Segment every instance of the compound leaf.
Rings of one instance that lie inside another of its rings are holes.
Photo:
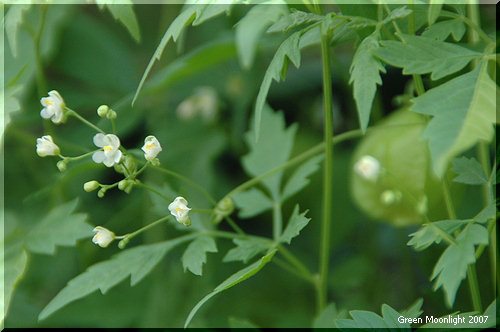
[[[17,58],[17,38],[18,30],[21,25],[23,21],[24,12],[32,6],[29,4],[12,4],[9,9],[5,17],[5,31],[10,48],[13,56]]]
[[[439,86],[428,91],[421,96],[413,99],[412,111],[419,113],[434,116],[428,124],[422,135],[423,138],[428,140],[435,172],[441,176],[447,168],[449,160],[454,156],[470,148],[481,140],[490,141],[494,133],[493,125],[496,120],[496,96],[498,88],[488,75],[486,70],[487,64],[484,62],[474,70],[455,78]]]
[[[360,126],[363,132],[365,132],[368,125],[372,104],[377,88],[377,84],[381,86],[382,82],[380,75],[380,72],[385,73],[385,68],[378,59],[373,56],[373,51],[379,48],[379,42],[372,34],[363,40],[356,51],[350,70],[351,75],[348,83],[353,84],[353,94],[357,106]]]
[[[301,25],[311,23],[317,22],[323,19],[323,16],[312,13],[305,12],[298,10],[294,10],[288,15],[283,16],[267,30],[268,33],[281,32],[286,32]]]
[[[182,262],[184,271],[189,270],[196,275],[202,275],[202,266],[206,261],[207,257],[207,252],[211,252],[213,253],[217,252],[217,248],[215,240],[211,237],[207,236],[200,236],[192,242],[191,242],[184,252],[182,258]]]
[[[261,270],[266,264],[270,262],[272,258],[278,250],[274,249],[254,263],[239,271],[234,274],[227,279],[214,289],[214,291],[210,293],[200,300],[191,311],[188,316],[185,323],[184,328],[188,326],[194,316],[204,303],[205,303],[211,298],[219,293],[228,289],[238,284],[251,277]]]
[[[25,241],[25,247],[30,251],[36,253],[53,255],[56,250],[56,246],[74,246],[79,239],[87,238],[91,236],[93,227],[86,222],[87,215],[82,213],[73,213],[78,203],[78,198],[56,207],[50,211],[48,215],[43,218],[27,235]]]
[[[478,224],[472,223],[465,227],[456,240],[456,244],[452,244],[445,250],[436,264],[432,275],[431,280],[437,278],[433,289],[436,290],[443,286],[446,296],[447,303],[451,307],[455,300],[456,293],[462,280],[466,277],[467,267],[476,261],[475,254],[475,246],[481,244],[488,244],[488,232],[486,228]]]
[[[431,73],[431,79],[436,80],[456,72],[465,67],[471,60],[479,58],[482,54],[457,45],[425,37],[402,34],[405,43],[399,41],[385,40],[380,42],[381,46],[373,51],[376,55],[388,64],[398,67],[403,68],[403,74],[422,74]]]
[[[42,320],[66,305],[76,300],[86,296],[98,289],[104,294],[110,289],[129,276],[131,276],[131,286],[133,286],[145,277],[157,264],[164,256],[167,252],[177,245],[192,238],[192,235],[182,237],[154,244],[147,245],[143,245],[130,249],[125,250],[110,259],[96,264],[90,267],[83,273],[69,281],[66,287],[59,292],[42,311],[39,315],[39,320]]]

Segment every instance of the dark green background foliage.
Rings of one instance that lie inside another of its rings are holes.
[[[24,275],[13,292],[5,327],[181,327],[193,306],[225,279],[244,266],[241,261],[222,262],[227,251],[235,246],[230,240],[217,239],[218,253],[208,254],[202,277],[183,270],[181,259],[185,244],[170,251],[148,275],[132,288],[128,277],[104,295],[97,291],[68,305],[42,321],[37,321],[40,312],[68,282],[94,264],[108,259],[120,251],[115,244],[104,250],[90,242],[92,226],[102,225],[120,234],[131,232],[168,213],[167,204],[138,187],[129,194],[113,189],[100,200],[96,194],[83,192],[83,183],[95,179],[102,183],[112,183],[120,180],[117,173],[89,160],[72,163],[63,174],[56,169],[55,158],[40,158],[35,154],[36,138],[50,133],[66,155],[74,156],[91,150],[94,132],[73,118],[60,127],[40,118],[39,98],[52,89],[59,90],[67,105],[89,120],[109,130],[109,123],[97,117],[96,108],[107,103],[118,113],[117,128],[122,144],[140,157],[144,136],[155,135],[164,147],[159,159],[162,165],[191,179],[219,199],[248,178],[240,160],[249,150],[244,134],[254,125],[252,114],[262,79],[275,51],[284,38],[281,33],[264,34],[258,45],[255,57],[242,59],[247,68],[240,65],[235,40],[235,24],[248,12],[249,6],[235,5],[229,15],[221,15],[200,25],[187,28],[175,43],[169,43],[151,73],[133,108],[130,103],[146,66],[167,28],[181,10],[181,5],[135,5],[134,10],[140,30],[139,42],[106,10],[93,5],[50,5],[47,11],[47,22],[40,42],[48,91],[37,92],[36,67],[31,37],[21,25],[17,33],[17,57],[13,58],[9,44],[5,43],[5,67],[6,99],[14,95],[20,102],[7,117],[10,121],[4,133],[5,207],[6,243],[21,263],[25,256],[18,256],[22,243],[30,251]],[[381,304],[386,303],[398,311],[408,308],[417,298],[424,297],[423,312],[439,316],[449,313],[442,291],[433,292],[430,278],[435,264],[445,247],[435,245],[420,253],[407,246],[408,235],[418,230],[418,226],[398,227],[371,219],[355,205],[349,191],[356,139],[335,146],[332,239],[329,284],[329,298],[339,310],[366,310],[380,313]],[[256,276],[214,298],[199,311],[191,326],[238,326],[251,323],[264,327],[310,327],[315,313],[314,287],[274,264],[270,264]],[[298,123],[291,155],[296,155],[322,141],[322,108],[321,53],[317,44],[302,49],[299,70],[290,64],[285,82],[272,82],[267,101],[274,110],[282,110],[287,126]],[[284,204],[283,218],[288,221],[298,201],[301,213],[307,209],[309,222],[289,249],[313,271],[317,271],[320,229],[322,178],[321,169],[310,176],[310,184]],[[334,115],[335,133],[359,128],[357,109],[349,83],[351,62],[359,40],[372,32],[366,28],[344,38],[333,54]],[[72,220],[88,231],[88,237],[73,243],[59,242],[55,252],[28,239],[47,239],[33,231],[53,209],[71,201],[58,218]],[[387,66],[371,109],[370,127],[402,106],[393,104],[396,96],[402,95],[409,76],[401,76],[401,69]],[[216,119],[208,121],[199,116],[187,121],[180,120],[176,114],[177,106],[202,86],[212,86],[218,93],[219,107]],[[182,195],[198,208],[208,208],[210,202],[192,188],[162,173],[147,169],[140,180],[156,188]],[[459,219],[471,218],[482,209],[481,187],[454,183],[454,197]],[[241,228],[252,235],[271,236],[271,211],[248,219],[239,219],[236,211],[233,216]],[[131,240],[128,247],[159,242],[183,234],[168,222]],[[476,263],[484,308],[494,300],[488,251]],[[378,19],[375,6],[352,6],[340,7],[344,14]],[[482,6],[480,10],[482,25],[488,34],[495,29],[495,6]],[[467,284],[463,281],[452,311],[471,311]],[[43,6],[35,5],[24,12],[25,20],[37,28]],[[417,24],[423,26],[427,17],[418,16]],[[437,84],[426,76],[425,85]],[[336,6],[326,6],[327,11],[338,10]],[[407,26],[407,19],[403,18],[400,26]],[[225,222],[220,229],[231,230]],[[289,7],[305,10],[300,4]],[[285,171],[284,178],[288,178],[292,171]],[[447,40],[457,37],[457,30]]]

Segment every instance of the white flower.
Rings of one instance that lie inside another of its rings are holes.
[[[45,97],[41,98],[40,103],[45,107],[41,110],[40,115],[45,119],[51,119],[54,123],[58,124],[62,122],[64,113],[65,106],[65,102],[61,96],[56,90],[53,90],[48,93],[50,97]]]
[[[155,136],[146,136],[144,145],[142,148],[146,160],[151,161],[158,155],[158,153],[162,151],[161,145]]]
[[[184,197],[178,196],[168,207],[168,208],[173,216],[177,219],[178,222],[183,224],[186,226],[190,226],[191,224],[188,214],[191,209],[191,208],[186,207],[188,203]]]
[[[354,169],[359,175],[368,180],[375,182],[377,179],[380,172],[380,165],[379,161],[375,158],[369,155],[365,155],[354,165]]]
[[[219,106],[219,102],[217,92],[214,88],[207,86],[203,86],[198,88],[194,91],[193,95],[181,102],[177,108],[177,116],[182,120],[189,120],[193,118],[199,114],[207,121],[212,121],[216,117]]]
[[[93,236],[92,242],[98,245],[103,248],[107,247],[115,238],[115,234],[111,231],[101,226],[98,226],[93,229],[93,232],[97,233]]]
[[[47,136],[42,136],[41,138],[37,138],[37,143],[36,150],[37,154],[41,157],[58,155],[60,153],[60,149],[54,142],[51,136],[49,135],[45,135]]]
[[[119,163],[122,155],[122,153],[119,149],[120,145],[120,140],[116,135],[110,134],[105,135],[101,133],[99,133],[94,136],[93,141],[96,146],[104,149],[94,152],[92,157],[93,161],[97,163],[104,163],[108,167],[112,167],[114,164]]]

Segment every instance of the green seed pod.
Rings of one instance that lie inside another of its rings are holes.
[[[373,218],[389,222],[397,226],[404,226],[423,223],[426,215],[432,212],[440,213],[436,207],[441,204],[442,196],[440,181],[433,172],[427,142],[420,138],[426,125],[421,116],[404,108],[391,115],[379,124],[380,128],[373,129],[360,142],[353,155],[351,180],[350,187],[355,203],[367,214]]]
[[[124,191],[128,184],[128,180],[124,179],[125,180],[121,180],[118,184],[118,189]]]
[[[111,109],[107,112],[106,117],[111,120],[116,119],[117,115],[117,113],[113,110]]]
[[[98,182],[94,180],[87,182],[84,185],[84,189],[86,192],[90,192],[96,190],[100,186]]]
[[[106,190],[106,189],[103,188],[99,190],[97,194],[99,198],[103,198],[105,194]]]

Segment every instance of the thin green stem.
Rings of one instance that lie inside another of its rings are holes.
[[[456,215],[454,207],[449,189],[448,181],[444,175],[442,185],[443,195],[444,197],[448,215],[450,219],[456,219]]]
[[[334,135],[333,128],[333,113],[332,90],[330,59],[328,40],[328,36],[326,31],[322,31],[321,40],[322,68],[323,75],[324,119],[324,132],[325,154],[323,188],[323,211],[321,227],[321,233],[319,273],[320,294],[318,313],[322,312],[326,306],[327,300],[327,294],[330,247],[330,228],[332,213],[331,204],[332,200],[333,164],[333,143],[331,139]]]
[[[113,119],[109,120],[111,121],[112,128],[112,132],[115,136],[116,135],[116,131],[115,120]]]
[[[280,201],[275,201],[272,208],[273,212],[273,238],[275,242],[278,242],[282,232],[282,226],[283,222],[282,218],[281,203]]]
[[[237,233],[241,235],[246,235],[246,234],[232,219],[228,216],[227,216],[223,219],[225,219],[233,230]]]
[[[413,0],[410,0],[408,3],[408,8],[412,11],[409,16],[408,23],[408,30],[411,35],[414,35],[415,33],[415,20],[414,5]]]
[[[298,269],[294,267],[290,264],[286,262],[282,261],[277,257],[274,257],[272,261],[274,263],[285,270],[297,276],[306,281],[311,282],[313,281],[310,279],[305,275],[301,273]]]
[[[36,73],[37,85],[39,91],[39,96],[43,96],[47,91],[47,87],[46,78],[44,73],[44,69],[43,62],[41,54],[41,38],[43,30],[45,25],[48,7],[49,6],[45,4],[41,6],[40,25],[34,37],[34,41],[35,55],[37,67]]]
[[[477,3],[471,3],[471,2],[467,4],[467,15],[472,22],[473,22],[475,26],[480,27],[480,23],[479,8]],[[473,29],[468,31],[469,35],[468,36],[469,41],[473,43],[477,43],[480,39],[478,31]]]
[[[475,264],[471,264],[469,265],[468,266],[467,271],[469,287],[472,299],[474,311],[475,311],[481,314],[483,311],[482,307],[480,294],[476,271]]]
[[[60,158],[64,160],[71,161],[75,161],[83,159],[91,155],[96,151],[98,150],[93,150],[95,151],[91,151],[79,156],[74,157],[70,157],[59,155]]]
[[[260,242],[266,245],[270,248],[274,246],[275,245],[273,241],[271,239],[263,237],[252,235],[243,234],[239,234],[231,232],[222,231],[218,230],[208,230],[203,232],[203,234],[211,236],[214,236],[222,238],[233,239],[237,238],[240,239],[252,239]]]
[[[69,108],[70,107],[65,107],[68,116],[73,116],[88,126],[97,131],[104,134],[106,133],[101,129],[87,120],[81,116],[75,111]]]
[[[175,199],[166,196],[161,193],[155,189],[147,185],[142,183],[143,182],[137,182],[139,183],[134,183],[135,186],[138,186],[146,189],[152,192],[166,200],[166,201],[171,202]]]
[[[164,168],[159,166],[153,166],[153,168],[157,170],[177,178],[185,182],[200,191],[209,201],[215,205],[216,203],[215,199],[203,188],[199,185],[186,177],[180,174],[170,170]]]
[[[314,282],[314,277],[307,267],[297,258],[289,251],[283,245],[279,244],[278,247],[279,252],[282,254],[285,259],[286,259],[308,280],[311,282]]]
[[[308,0],[302,0],[302,2],[311,13],[315,13],[315,9]]]
[[[147,161],[141,169],[140,169],[134,174],[134,178],[141,174],[147,167],[148,166],[150,165],[150,161]]]
[[[118,245],[120,249],[122,249],[127,245],[130,240],[139,234],[161,223],[166,221],[173,216],[169,215],[168,215],[157,220],[139,229],[134,232],[127,234],[125,234],[123,238],[119,243]]]
[[[212,209],[191,209],[190,212],[206,214],[210,214],[214,212],[213,211]]]

